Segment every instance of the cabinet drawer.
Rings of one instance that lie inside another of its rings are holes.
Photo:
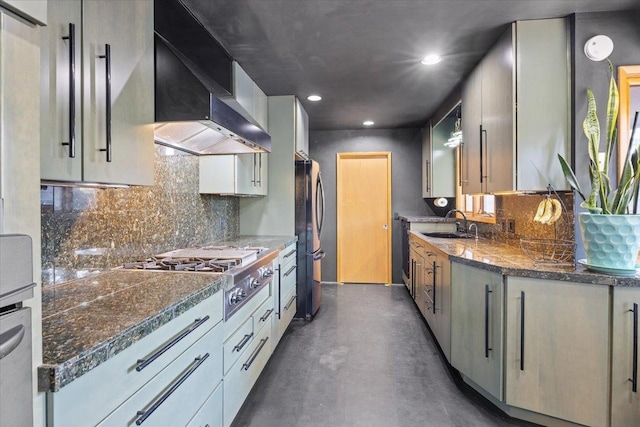
[[[279,335],[281,338],[294,316],[297,308],[296,299],[296,291],[295,286],[282,300],[282,311],[280,320],[279,325]]]
[[[240,356],[250,345],[253,340],[254,334],[252,317],[248,317],[242,325],[224,344],[224,373],[226,374],[231,367]]]
[[[218,325],[195,343],[184,352],[164,370],[143,387],[98,425],[103,427],[118,426],[131,426],[138,425],[160,427],[164,426],[171,427],[187,424],[219,383],[218,377],[221,373],[222,357],[222,325]],[[97,389],[103,385],[96,383]],[[96,396],[96,388],[92,395]]]
[[[256,334],[266,325],[271,325],[275,313],[274,306],[274,302],[272,298],[268,298],[254,313],[253,316],[253,320],[254,330]]]
[[[224,323],[225,331],[224,338],[225,342],[229,339],[234,332],[243,325],[246,320],[251,317],[254,312],[271,294],[271,288],[273,281],[267,286],[266,286],[256,295]]]
[[[223,389],[224,395],[223,401],[224,405],[224,427],[230,426],[233,420],[270,357],[271,339],[271,328],[263,328],[256,336],[253,342],[241,358],[237,361],[226,375],[224,379],[224,385]]]
[[[223,419],[223,385],[221,382],[191,420],[186,427],[222,427]]]
[[[87,425],[95,425],[131,395],[155,376],[184,351],[222,320],[222,290],[179,316],[91,371],[77,379],[56,393],[47,393],[49,425],[58,426],[69,425],[65,420],[82,420]],[[148,360],[148,365],[139,364],[137,360]],[[78,398],[82,398],[83,404],[78,406]],[[95,392],[98,383],[100,392]],[[161,353],[164,347],[170,347],[165,351]],[[173,341],[177,341],[174,345],[170,346]]]
[[[284,249],[280,251],[279,256],[279,263],[281,267],[286,268],[292,264],[295,263],[296,259],[297,246],[297,242],[293,242]]]
[[[282,270],[281,276],[280,281],[281,279],[280,289],[281,295],[288,295],[292,289],[296,287],[297,273],[297,268],[295,263],[286,268]],[[286,301],[282,301],[282,303],[286,303]]]

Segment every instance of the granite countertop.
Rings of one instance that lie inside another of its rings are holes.
[[[40,391],[55,392],[117,354],[215,293],[230,286],[230,275],[217,273],[169,272],[114,269],[109,271],[90,275],[43,288],[42,305],[43,363],[38,369],[38,387]],[[263,254],[282,249],[297,241],[297,236],[241,236],[237,238],[214,242],[210,244],[268,248]]]
[[[56,391],[99,365],[220,290],[229,276],[215,273],[195,273],[114,270],[107,272],[43,288],[42,332],[43,336],[43,365],[38,368],[38,387],[40,391]]]
[[[447,218],[435,216],[424,216],[410,215],[398,214],[397,218],[401,220],[413,223],[454,223],[460,220],[454,217],[452,218]]]
[[[452,239],[428,237],[418,232],[409,231],[432,245],[448,256],[451,261],[476,267],[506,275],[575,282],[580,283],[614,286],[623,286],[640,287],[640,273],[633,276],[615,276],[592,272],[580,265],[563,266],[545,263],[536,263],[524,253],[520,248],[482,238],[476,239]]]

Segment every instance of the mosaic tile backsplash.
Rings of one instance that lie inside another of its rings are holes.
[[[153,254],[191,245],[199,245],[237,237],[239,233],[239,202],[237,198],[208,195],[199,195],[198,190],[198,158],[192,155],[178,154],[157,145],[155,163],[155,185],[148,187],[114,188],[104,189],[73,187],[46,186],[41,188],[42,266],[42,285],[58,283],[99,271],[103,271],[120,265],[124,262],[143,258]]]

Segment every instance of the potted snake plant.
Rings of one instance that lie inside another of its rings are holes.
[[[619,107],[619,94],[611,62],[607,60],[610,74],[604,141],[604,151],[601,152],[601,131],[596,109],[596,101],[592,90],[587,88],[587,113],[583,123],[583,130],[587,140],[589,163],[590,193],[583,192],[574,173],[568,163],[562,156],[558,155],[564,175],[570,185],[584,201],[580,205],[588,211],[577,214],[587,259],[578,261],[593,270],[615,274],[636,274],[636,260],[640,243],[640,217],[637,213],[637,204],[640,181],[640,145],[634,142],[635,131],[638,125],[638,112],[636,115],[623,168],[614,188],[609,173],[609,165],[617,137],[616,132]]]

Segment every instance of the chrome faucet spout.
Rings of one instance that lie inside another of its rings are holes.
[[[471,223],[468,228],[468,232],[471,233],[471,229],[474,228],[475,230],[475,239],[478,240],[478,231],[477,224],[473,223]]]
[[[466,233],[467,231],[467,218],[465,214],[465,213],[458,209],[452,209],[445,214],[445,219],[451,218],[451,215],[456,213],[460,213],[462,215],[463,219],[463,223],[462,227],[457,231]]]

